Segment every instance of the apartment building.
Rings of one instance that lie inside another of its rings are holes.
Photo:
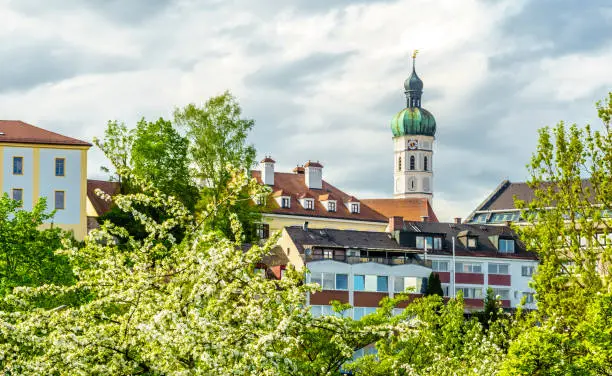
[[[49,210],[56,210],[55,216],[46,226],[53,224],[73,232],[76,239],[82,240],[87,232],[86,199],[87,171],[87,151],[92,145],[86,142],[58,134],[20,121],[0,120],[0,164],[2,168],[0,175],[0,188],[12,198],[20,202],[24,210],[30,210],[41,197],[46,197]]]

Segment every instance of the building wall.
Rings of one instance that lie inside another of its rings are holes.
[[[284,215],[265,213],[263,217],[264,222],[270,226],[270,234],[281,230],[287,226],[301,226],[307,221],[309,228],[323,228],[349,230],[370,231],[384,232],[388,224],[387,222],[373,222],[349,220],[309,217]]]
[[[311,261],[306,265],[310,273],[323,273],[348,274],[348,289],[339,291],[348,291],[348,303],[357,307],[377,307],[380,300],[386,296],[394,297],[395,278],[411,277],[420,278],[428,278],[432,269],[416,264],[392,265],[386,265],[372,262],[368,263],[352,264],[330,260]],[[384,292],[378,291],[355,291],[354,284],[354,275],[365,275],[388,276],[388,290]],[[333,296],[330,290],[323,290],[314,302],[310,300],[310,304],[324,305],[328,305],[330,301],[324,301],[324,297]],[[308,274],[307,279],[310,283],[310,274]]]
[[[456,262],[473,263],[478,263],[482,265],[482,273],[473,273],[457,272],[455,275],[455,290],[460,287],[481,289],[483,298],[485,296],[487,287],[509,290],[509,300],[503,303],[509,307],[514,307],[518,306],[524,293],[532,293],[535,291],[529,287],[530,277],[522,276],[522,266],[529,266],[537,267],[537,260],[519,259],[488,258],[480,257],[456,257]],[[440,272],[441,280],[443,286],[448,288],[449,296],[452,295],[453,287],[453,273],[452,256],[431,255],[427,258],[433,261],[447,261],[449,266],[449,272]],[[489,264],[504,264],[508,265],[508,274],[489,274],[488,269]],[[478,307],[482,305],[482,299],[466,299],[466,305],[470,305],[473,307]],[[525,304],[525,308],[536,309],[536,304]]]
[[[48,209],[53,211],[55,191],[65,191],[65,209],[56,211],[55,217],[42,227],[50,227],[51,223],[74,233],[75,238],[82,240],[86,234],[87,227],[86,218],[86,211],[87,147],[77,147],[50,145],[0,144],[0,162],[2,167],[0,187],[11,196],[11,191],[14,187],[23,189],[23,210],[30,210],[40,197],[46,197]],[[55,158],[65,158],[65,177],[55,177]],[[13,175],[13,159],[16,155],[23,157],[23,175]]]
[[[421,135],[407,135],[394,138],[394,198],[424,197],[430,199],[433,197],[433,149],[434,137]],[[415,169],[410,171],[410,157],[415,156]],[[410,140],[416,140],[418,145],[415,149],[410,149],[409,144]],[[427,170],[424,170],[424,157],[428,158]],[[412,186],[414,181],[414,189]]]

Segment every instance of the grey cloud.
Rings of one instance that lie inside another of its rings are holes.
[[[139,23],[148,19],[166,10],[175,1],[171,0],[54,0],[46,5],[41,5],[41,1],[37,0],[14,0],[10,2],[12,8],[30,15],[37,15],[49,13],[79,10],[84,10],[101,14],[106,18],[114,22],[121,23]]]
[[[538,60],[544,57],[555,57],[573,53],[593,51],[609,45],[612,31],[612,3],[607,0],[591,0],[587,2],[572,0],[530,0],[519,13],[504,20],[501,28],[505,42],[511,42],[517,46],[514,50],[491,56],[488,62],[492,68],[507,68],[512,65]]]
[[[248,86],[283,90],[288,91],[298,89],[302,92],[306,91],[313,86],[319,81],[333,74],[337,75],[343,66],[355,52],[347,52],[334,53],[316,52],[304,58],[285,63],[273,64],[262,68],[245,78],[245,82]]]
[[[0,92],[15,90],[25,90],[41,84],[56,82],[82,74],[91,73],[111,72],[132,69],[136,66],[134,62],[124,58],[108,56],[82,50],[74,46],[66,45],[54,40],[35,40],[21,41],[14,38],[9,41],[5,40],[0,42],[0,86]]]

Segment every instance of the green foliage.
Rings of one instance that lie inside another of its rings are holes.
[[[221,95],[211,98],[201,107],[190,104],[181,109],[176,109],[174,115],[176,124],[185,129],[189,140],[191,161],[195,168],[195,178],[202,182],[201,198],[197,208],[207,214],[204,218],[207,227],[222,231],[226,236],[232,236],[231,224],[229,220],[229,213],[236,214],[244,229],[244,241],[251,242],[257,241],[254,224],[261,219],[258,207],[252,204],[252,197],[246,192],[240,192],[231,203],[222,202],[222,197],[227,197],[226,189],[232,177],[227,171],[228,164],[240,170],[249,171],[254,166],[256,152],[255,148],[247,143],[248,132],[254,127],[254,120],[242,118],[242,111],[237,101],[228,91]]]
[[[119,123],[116,121],[109,121],[105,130],[103,141],[96,137],[93,141],[96,146],[101,149],[116,170],[131,167],[131,152],[134,141],[134,129],[128,129],[124,123]],[[130,185],[129,181],[123,181],[121,176],[114,172],[110,179],[121,182],[121,192],[126,193],[130,191]],[[109,167],[101,167],[102,171],[106,172],[110,172]]]
[[[40,226],[53,218],[53,213],[46,212],[46,200],[42,197],[30,211],[20,209],[20,203],[11,199],[5,192],[0,199],[0,296],[6,295],[16,286],[36,286],[44,284],[70,284],[75,280],[66,257],[54,253],[62,247],[62,239],[68,239],[68,234],[56,227],[41,230]]]
[[[432,295],[414,301],[399,315],[395,316],[391,322],[393,326],[393,336],[385,336],[376,343],[377,356],[368,355],[346,366],[358,375],[491,375],[495,374],[498,362],[504,357],[499,345],[505,342],[505,334],[496,327],[486,332],[476,319],[465,320],[463,298],[452,299],[445,305],[441,296]]]
[[[161,118],[154,122],[148,122],[143,118],[136,126],[131,153],[132,169],[133,174],[147,181],[154,182],[157,188],[164,194],[175,197],[181,201],[188,209],[193,210],[198,197],[198,189],[193,183],[190,173],[188,153],[189,142],[187,138],[180,135],[171,122]]]
[[[612,362],[610,327],[610,307],[612,248],[611,236],[612,192],[612,136],[609,131],[612,97],[612,92],[607,101],[598,103],[598,113],[604,124],[604,131],[593,131],[589,125],[581,129],[575,125],[567,126],[562,122],[555,127],[542,129],[537,150],[529,167],[531,178],[529,183],[535,192],[535,199],[528,204],[518,201],[517,206],[526,209],[527,226],[516,227],[526,245],[538,253],[540,264],[534,278],[538,309],[534,316],[538,325],[524,328],[510,347],[508,358],[503,367],[504,374],[573,375],[594,375],[611,374],[609,366]]]
[[[439,276],[436,272],[432,272],[429,277],[427,281],[427,288],[425,294],[426,295],[437,295],[441,297],[445,295],[444,294]]]

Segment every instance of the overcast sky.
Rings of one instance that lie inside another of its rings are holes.
[[[257,120],[251,139],[261,157],[268,153],[277,160],[277,170],[287,171],[311,158],[324,164],[324,180],[360,198],[391,197],[393,168],[390,118],[404,107],[403,82],[410,72],[409,59],[412,49],[420,49],[416,68],[424,83],[423,106],[433,113],[438,123],[434,162],[434,206],[441,220],[466,215],[505,178],[518,182],[526,179],[526,165],[536,144],[537,129],[560,121],[599,125],[593,103],[612,89],[612,1],[516,0],[505,1],[343,0],[0,0],[0,119],[19,119],[63,134],[89,141],[102,134],[107,120],[116,119],[133,125],[138,118],[168,117],[176,106],[201,102],[228,89],[240,100],[245,116]],[[89,177],[105,177],[98,169],[105,161],[99,150],[89,152]]]

